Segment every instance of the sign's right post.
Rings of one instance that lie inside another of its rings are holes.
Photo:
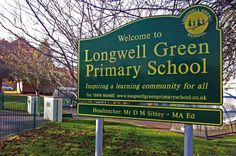
[[[185,132],[184,141],[184,156],[192,156],[193,152],[193,138],[192,140],[193,136],[193,125],[191,124],[185,124],[185,130],[184,134]]]

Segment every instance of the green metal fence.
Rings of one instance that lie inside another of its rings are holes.
[[[0,108],[4,108],[4,94],[2,93],[0,93]]]
[[[0,139],[1,139],[9,135],[14,134],[30,129],[32,129],[41,124],[46,122],[43,118],[43,98],[39,98],[41,99],[37,101],[33,101],[34,107],[35,108],[37,108],[36,105],[38,105],[38,111],[35,109],[31,112],[30,113],[28,103],[27,96],[16,96],[0,94]]]

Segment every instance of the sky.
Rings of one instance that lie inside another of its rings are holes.
[[[4,29],[1,27],[0,28],[0,32],[1,36],[0,34],[0,39],[11,40],[15,37],[14,36],[10,34]]]
[[[11,40],[15,38],[12,34],[8,33],[7,29],[6,31],[0,24],[0,39]],[[6,8],[8,4],[13,4],[13,0],[1,0],[0,7],[0,14],[2,14],[6,16],[8,16],[8,14],[5,10],[4,8]]]
[[[34,25],[32,19],[31,21],[29,17],[24,11],[19,12],[19,6],[15,6],[18,5],[15,3],[19,3],[23,6],[20,7],[24,7],[24,4],[26,7],[26,2],[23,0],[1,0],[0,7],[0,17],[1,15],[6,17],[9,18],[10,22],[6,20],[4,21],[2,17],[1,16],[0,22],[1,22],[15,33],[21,35],[22,33],[19,34],[16,29],[12,26],[11,27],[10,21],[19,27],[21,27],[19,20],[22,20],[24,24],[25,24],[27,28],[31,29],[31,31],[33,30],[32,27],[34,28]],[[10,41],[14,40],[16,37],[10,33],[6,30],[0,25],[0,39],[4,39]],[[19,19],[20,18],[14,18],[16,17],[12,14],[21,14],[23,18]],[[18,8],[14,10],[14,7],[16,7]],[[26,8],[22,8],[23,11],[24,9]],[[6,21],[8,22],[5,22]]]

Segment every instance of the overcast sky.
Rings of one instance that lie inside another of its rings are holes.
[[[7,12],[6,10],[5,12],[5,8],[7,8],[8,4],[14,4],[12,3],[13,1],[11,0],[1,0],[0,3],[1,1],[0,6],[0,13],[6,16],[9,16]],[[2,39],[11,40],[15,38],[14,36],[8,33],[5,29],[0,26],[0,39]]]

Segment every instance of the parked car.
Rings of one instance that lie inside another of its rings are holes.
[[[2,90],[5,91],[13,91],[13,88],[5,84],[2,84]]]

